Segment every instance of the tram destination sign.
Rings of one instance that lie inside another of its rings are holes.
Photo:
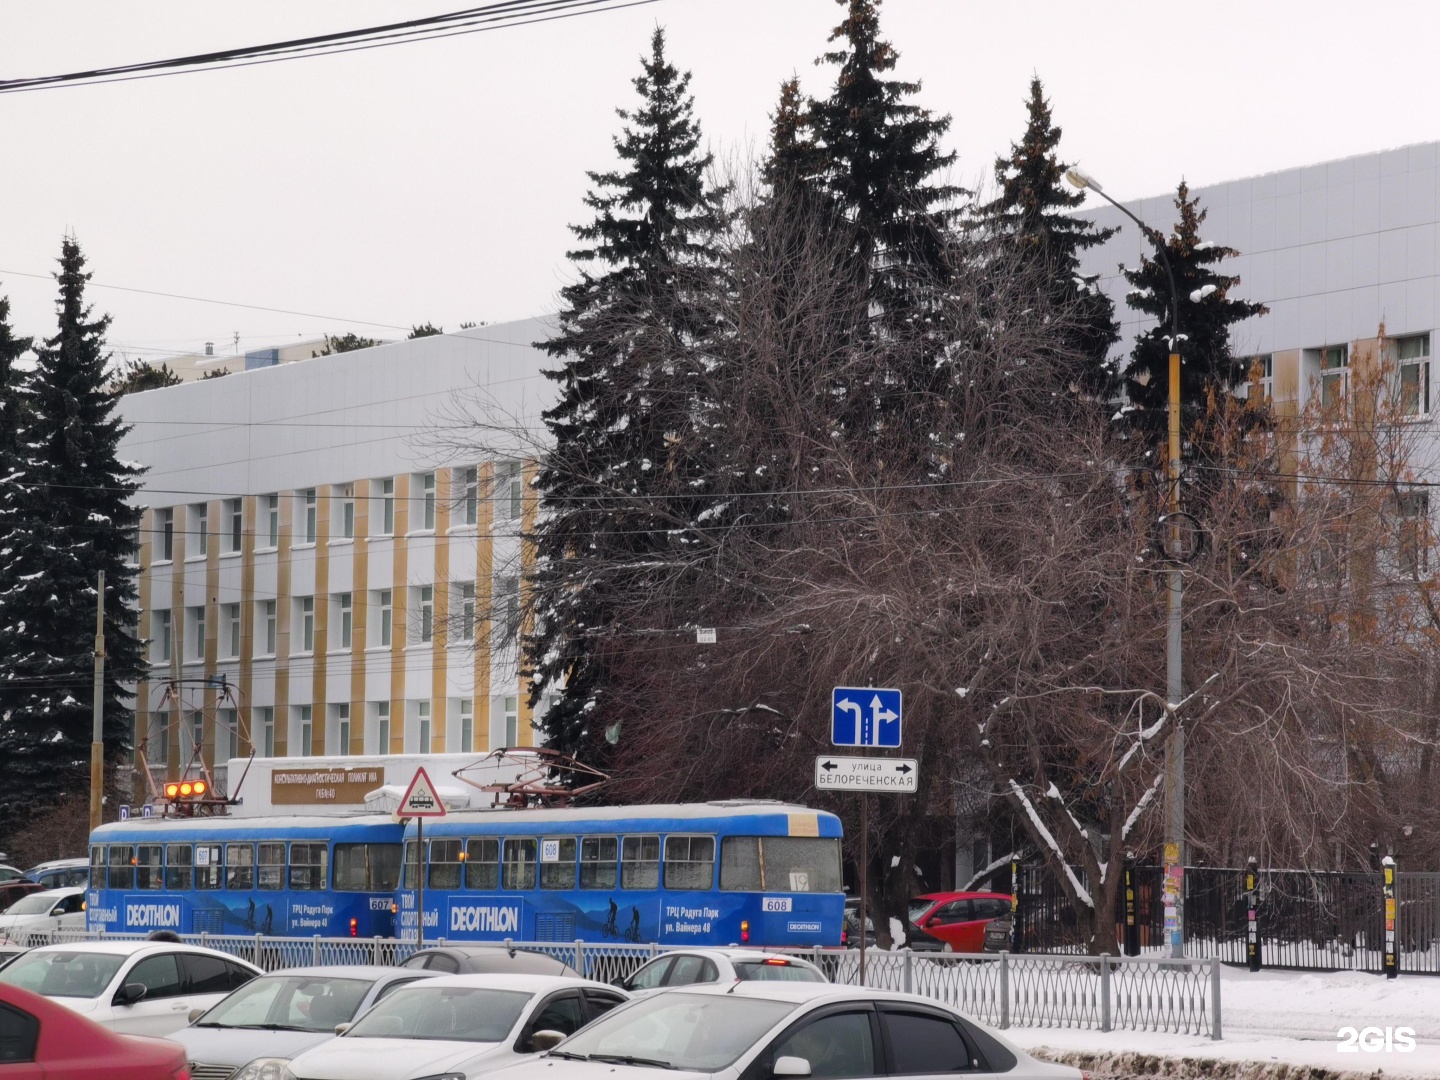
[[[904,794],[916,793],[918,782],[918,764],[916,759],[888,757],[847,757],[832,755],[821,755],[816,758],[814,786],[819,790],[867,792]]]

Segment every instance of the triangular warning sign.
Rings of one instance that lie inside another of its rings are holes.
[[[420,766],[416,772],[396,811],[398,817],[414,817],[421,818],[446,816],[447,811],[435,788],[424,769]]]

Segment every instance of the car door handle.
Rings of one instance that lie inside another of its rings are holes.
[[[181,1012],[188,1012],[190,1008],[189,1002],[181,1002],[176,1004],[172,1004],[171,1009],[172,1011]]]

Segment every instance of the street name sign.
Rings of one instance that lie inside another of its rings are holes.
[[[819,790],[895,793],[915,793],[918,785],[918,764],[916,759],[883,757],[847,757],[832,755],[821,755],[816,758],[814,786]]]
[[[832,693],[832,744],[836,746],[860,746],[896,748],[901,747],[902,693],[900,689],[868,687],[834,687]]]

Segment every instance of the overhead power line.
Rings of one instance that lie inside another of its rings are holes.
[[[657,0],[501,0],[489,4],[412,20],[145,62],[108,66],[53,75],[0,80],[0,93],[14,93],[74,85],[91,85],[237,67],[357,51],[549,21],[648,4]]]

